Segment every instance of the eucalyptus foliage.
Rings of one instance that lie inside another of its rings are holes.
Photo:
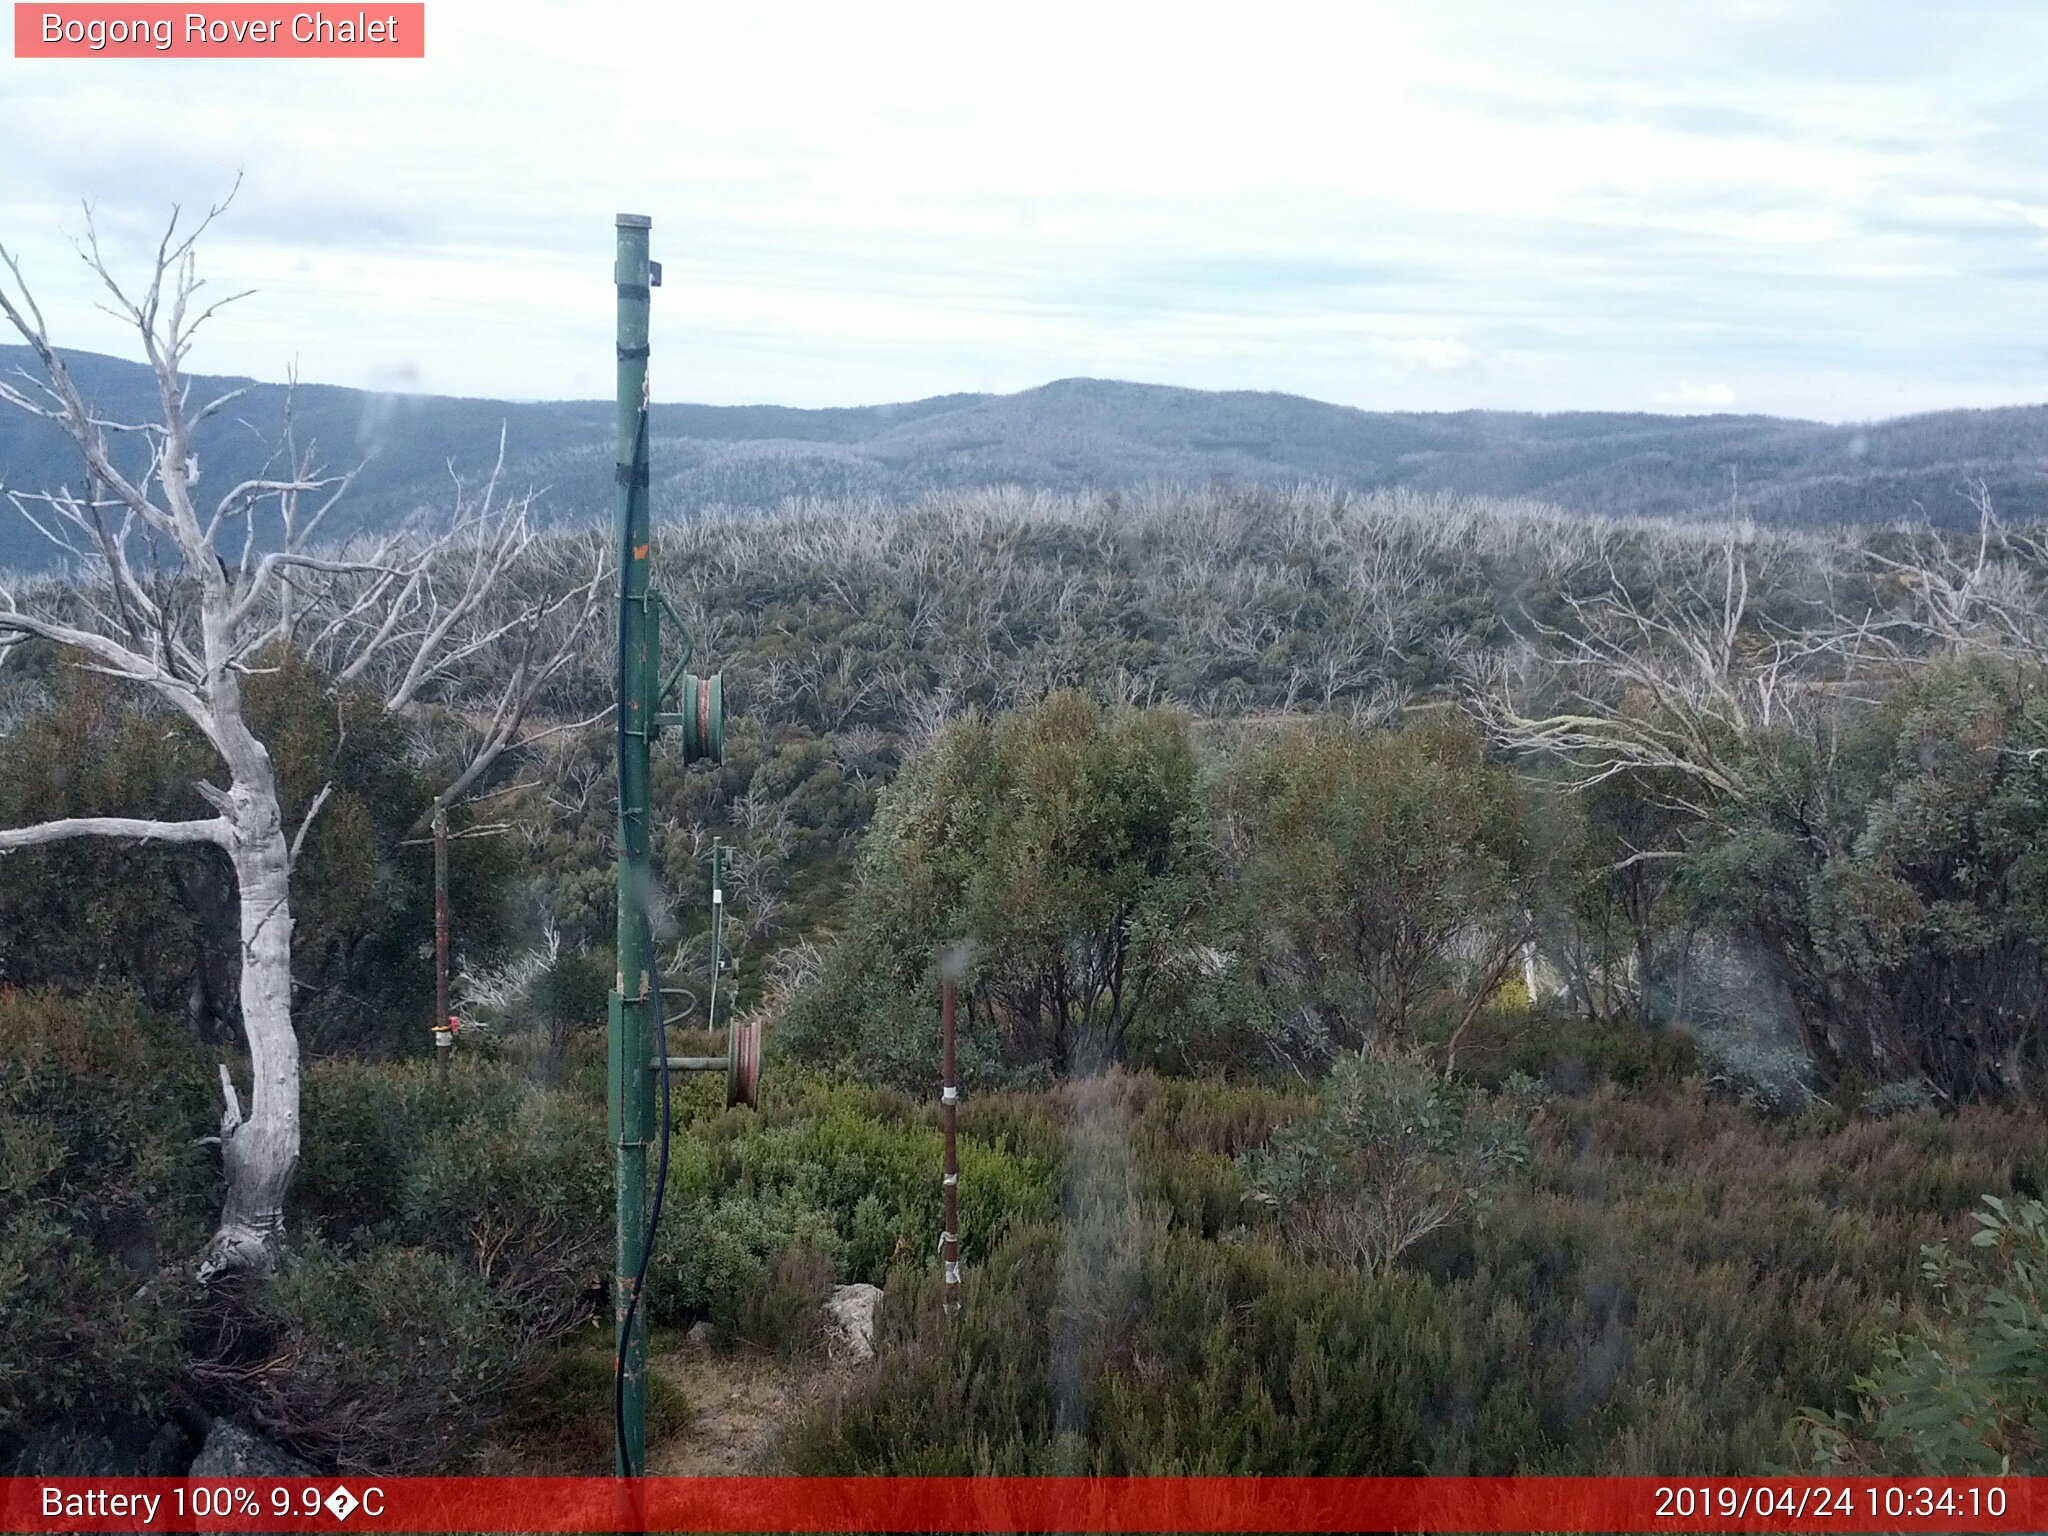
[[[1528,1160],[1526,1115],[1451,1083],[1417,1055],[1350,1053],[1340,1058],[1324,1080],[1314,1114],[1275,1132],[1268,1145],[1241,1158],[1255,1201],[1274,1209],[1291,1242],[1313,1254],[1371,1271],[1387,1267],[1427,1236],[1470,1219],[1497,1194],[1508,1173]],[[1511,1097],[1528,1096],[1533,1085],[1525,1078],[1512,1084]]]
[[[797,1047],[904,1081],[931,1076],[937,1063],[936,1007],[942,963],[959,967],[966,1066],[980,1074],[1037,1069],[1059,1076],[1118,1060],[1132,1032],[1200,962],[1192,952],[1193,917],[1204,894],[1205,847],[1198,765],[1186,715],[1168,709],[1107,711],[1081,694],[1061,694],[1001,719],[964,718],[891,787],[867,840],[851,928],[816,990],[801,999],[787,1026]]]
[[[1924,1249],[1921,1276],[1935,1305],[1885,1342],[1878,1369],[1854,1382],[1855,1411],[1807,1412],[1796,1427],[1815,1460],[1833,1469],[1899,1474],[2037,1475],[2048,1468],[2048,1208],[2040,1201],[1986,1196],[1964,1254],[1943,1243]]]

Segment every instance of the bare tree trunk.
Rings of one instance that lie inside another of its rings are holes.
[[[269,1273],[275,1266],[286,1191],[299,1154],[299,1050],[291,1019],[291,917],[288,891],[290,856],[265,758],[257,785],[238,784],[227,798],[234,804],[239,834],[231,851],[239,888],[242,963],[240,993],[243,1028],[250,1055],[252,1083],[249,1113],[244,1119],[227,1066],[221,1066],[224,1105],[220,1140],[227,1186],[219,1226],[201,1257],[198,1274],[203,1282],[227,1271]]]

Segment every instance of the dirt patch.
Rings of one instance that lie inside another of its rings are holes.
[[[817,1398],[839,1372],[819,1362],[793,1362],[751,1350],[724,1352],[696,1344],[658,1352],[650,1359],[650,1370],[681,1391],[687,1411],[686,1427],[657,1439],[648,1449],[649,1473],[662,1476],[729,1475],[772,1472],[775,1439],[796,1414]]]
[[[662,1476],[741,1475],[773,1472],[776,1439],[798,1414],[843,1384],[852,1368],[818,1359],[791,1360],[748,1348],[727,1352],[687,1342],[681,1330],[657,1330],[650,1342],[648,1396],[648,1473]],[[592,1329],[579,1339],[564,1342],[498,1431],[493,1444],[478,1450],[463,1469],[478,1475],[606,1475],[615,1458],[612,1358],[607,1339]]]

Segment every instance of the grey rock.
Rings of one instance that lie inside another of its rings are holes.
[[[881,1288],[869,1283],[836,1286],[825,1304],[828,1344],[833,1355],[855,1363],[865,1363],[873,1358],[876,1313],[885,1293]]]
[[[715,1331],[709,1321],[699,1320],[688,1329],[685,1336],[686,1344],[693,1347],[707,1347],[714,1341]]]
[[[204,1445],[192,1463],[189,1474],[193,1477],[233,1478],[246,1476],[265,1477],[304,1477],[320,1475],[317,1469],[253,1434],[228,1418],[215,1418],[208,1432]]]

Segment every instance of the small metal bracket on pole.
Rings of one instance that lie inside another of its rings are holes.
[[[438,1078],[445,1083],[459,1029],[459,1018],[451,1013],[444,1021],[433,1026],[432,1031]]]

